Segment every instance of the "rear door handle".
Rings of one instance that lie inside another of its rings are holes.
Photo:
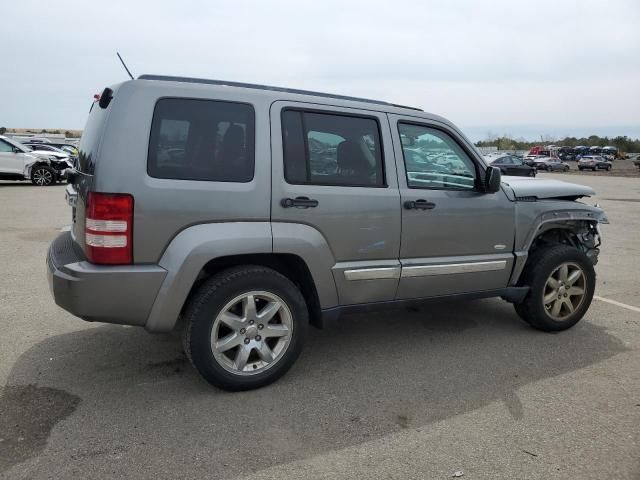
[[[317,207],[319,203],[317,200],[311,199],[307,197],[300,196],[295,198],[283,198],[281,201],[281,206],[284,208],[289,208],[293,207],[302,208],[313,208]]]
[[[423,199],[419,199],[414,201],[404,201],[404,209],[430,210],[436,208],[436,204]]]

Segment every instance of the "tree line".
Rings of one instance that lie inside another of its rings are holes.
[[[596,135],[592,135],[588,137],[566,137],[562,139],[553,140],[547,139],[543,141],[527,141],[523,139],[514,139],[506,136],[491,138],[477,142],[475,145],[481,147],[495,146],[500,150],[527,150],[537,145],[547,145],[552,144],[560,146],[566,146],[573,147],[581,145],[586,146],[615,146],[619,151],[626,152],[640,152],[640,139],[633,139],[626,136],[608,137],[601,137]]]

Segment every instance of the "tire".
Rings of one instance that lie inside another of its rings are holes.
[[[222,271],[206,281],[189,300],[184,316],[185,322],[184,341],[185,353],[198,372],[211,384],[225,390],[238,391],[260,388],[275,381],[288,371],[301,352],[307,329],[309,315],[306,303],[299,289],[287,278],[274,270],[260,266],[241,266]],[[259,315],[264,314],[267,307],[275,308],[276,303],[282,304],[269,320],[261,321]],[[221,340],[230,339],[220,350],[215,350],[214,343]],[[246,305],[253,303],[255,310],[246,311]],[[220,320],[225,312],[227,321]],[[273,335],[267,336],[268,329]]]
[[[31,180],[34,185],[39,186],[47,186],[52,185],[56,183],[56,172],[51,168],[45,165],[41,165],[33,168],[31,172]]]
[[[565,173],[569,171],[570,169],[571,168],[567,166],[563,168],[563,170]]]
[[[593,167],[592,170],[593,171],[595,172],[597,169],[596,167]]]
[[[523,302],[514,305],[516,311],[520,317],[534,328],[548,332],[565,330],[573,326],[584,316],[590,305],[594,294],[596,275],[593,265],[586,255],[575,248],[565,245],[557,244],[536,251],[529,259],[519,282],[520,286],[529,286],[530,290]],[[569,282],[577,270],[581,270],[581,276],[577,277],[568,289],[561,285],[570,285],[565,281],[560,281],[559,289],[551,288],[548,282],[552,274],[556,278],[562,278],[562,265],[567,265]],[[577,293],[581,288],[583,292],[581,297],[570,293],[575,287]],[[557,303],[561,305],[555,317],[553,315]],[[550,303],[545,306],[545,296],[551,299]],[[570,302],[572,309],[568,308]],[[557,298],[554,293],[559,293]]]
[[[609,164],[606,169],[606,171],[611,171],[611,167],[612,168]]]
[[[530,177],[534,177],[536,176],[536,172],[535,169],[531,169],[529,172],[528,176]]]

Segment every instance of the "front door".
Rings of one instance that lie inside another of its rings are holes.
[[[0,174],[11,175],[22,175],[24,168],[24,159],[25,155],[22,153],[15,153],[13,145],[0,139]]]
[[[397,299],[418,298],[485,291],[506,287],[513,266],[514,218],[514,205],[501,190],[496,193],[484,193],[481,184],[485,169],[472,147],[461,135],[448,125],[435,121],[430,122],[415,118],[389,115],[395,148],[402,205],[402,236],[400,256],[402,270]]]
[[[296,102],[275,102],[271,108],[272,146],[272,221],[275,252],[288,252],[291,235],[304,236],[308,244],[330,258],[327,268],[331,268],[340,306],[394,299],[400,275],[399,253],[400,249],[400,202],[392,143],[386,114],[371,111]]]

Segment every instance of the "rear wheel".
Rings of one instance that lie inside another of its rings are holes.
[[[611,171],[612,168],[611,165],[608,165],[606,168],[607,171]]]
[[[595,172],[597,169],[597,167],[593,167],[592,170],[593,171]]]
[[[210,383],[223,389],[234,391],[255,389],[273,382],[286,373],[300,354],[308,322],[308,311],[302,294],[290,280],[272,269],[258,266],[246,266],[229,269],[216,275],[203,284],[189,302],[185,315],[186,322],[184,344],[187,355],[198,372]]]
[[[574,248],[566,245],[555,245],[535,251],[528,261],[519,283],[524,286],[529,286],[530,290],[523,302],[514,305],[519,316],[533,327],[545,331],[558,331],[567,329],[576,324],[584,315],[590,306],[595,288],[595,271],[591,262],[585,254]]]
[[[48,186],[54,184],[56,180],[56,175],[54,170],[48,166],[42,165],[33,168],[31,172],[31,180],[34,185],[41,186]]]
[[[564,172],[568,172],[570,169],[570,167],[569,166],[565,166],[563,169]]]

